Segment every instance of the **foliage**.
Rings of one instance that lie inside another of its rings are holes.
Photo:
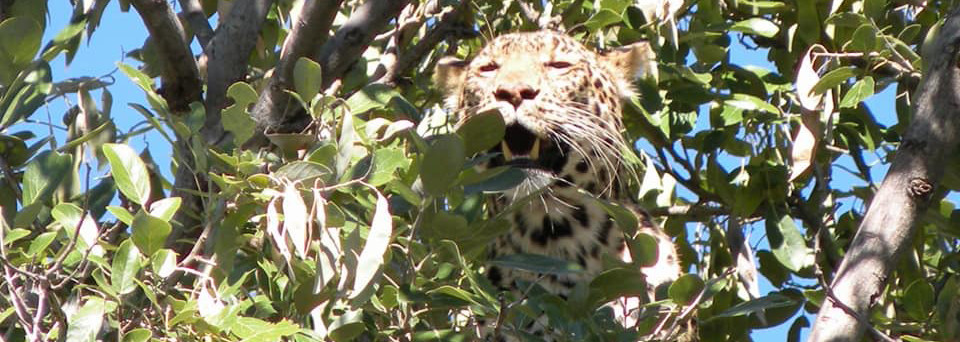
[[[487,242],[509,228],[501,217],[486,212],[486,197],[517,184],[519,174],[506,168],[479,172],[471,167],[503,133],[503,121],[486,115],[454,127],[430,81],[431,67],[448,51],[467,58],[493,34],[538,28],[538,13],[592,46],[615,47],[646,38],[658,52],[658,78],[637,82],[638,93],[624,113],[628,136],[638,140],[645,171],[632,187],[677,242],[687,274],[670,287],[665,305],[674,317],[695,315],[703,341],[747,340],[751,330],[790,324],[788,340],[797,341],[809,318],[826,299],[825,288],[875,190],[876,180],[911,120],[911,96],[923,72],[922,50],[952,2],[859,0],[847,1],[579,1],[468,2],[453,20],[480,33],[471,39],[447,39],[416,60],[415,67],[393,86],[377,81],[378,68],[390,67],[389,38],[377,39],[336,86],[322,90],[320,65],[306,58],[297,61],[292,96],[314,120],[305,134],[271,134],[272,150],[253,151],[236,148],[256,132],[248,114],[280,52],[295,1],[278,1],[269,14],[244,81],[231,85],[222,125],[232,136],[228,146],[212,146],[200,136],[205,106],[195,103],[187,113],[172,112],[155,83],[162,63],[152,40],[118,67],[146,93],[148,103],[113,109],[110,83],[101,78],[59,79],[48,63],[63,54],[69,64],[84,38],[94,34],[107,1],[76,1],[73,21],[49,42],[43,42],[47,1],[17,0],[0,17],[0,251],[0,326],[5,340],[195,340],[399,340],[403,341],[470,340],[475,315],[504,321],[511,330],[542,310],[572,340],[635,340],[639,333],[615,325],[603,303],[622,294],[636,294],[645,284],[631,266],[612,268],[565,300],[532,287],[526,302],[498,293],[482,276]],[[955,172],[950,172],[913,245],[869,318],[877,330],[912,341],[957,339],[958,282],[956,260],[959,215],[946,194],[960,185]],[[171,154],[174,166],[188,168],[208,182],[202,188],[201,230],[181,236],[193,249],[176,250],[172,241],[183,228],[174,215],[188,210],[150,154]],[[66,142],[27,126],[43,121],[42,104],[73,96],[77,103],[63,116]],[[547,273],[578,272],[577,266],[528,254],[492,261],[502,266]],[[896,122],[885,127],[862,100],[888,88],[896,88]],[[125,143],[148,130],[158,132],[170,142],[160,150],[136,152]],[[439,11],[422,13],[405,45],[414,46],[441,22]],[[766,57],[772,68],[745,66],[733,53],[740,46]],[[123,131],[113,123],[116,115],[143,116],[143,123]],[[680,329],[650,317],[642,317],[638,330]],[[415,6],[452,10],[455,1],[425,1]],[[758,293],[757,274],[772,283],[772,293]],[[340,8],[340,19],[350,16],[354,3]],[[217,0],[202,1],[211,15]],[[849,176],[856,182],[830,181]]]

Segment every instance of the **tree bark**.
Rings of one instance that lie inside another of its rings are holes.
[[[214,33],[207,19],[206,15],[203,11],[202,7],[198,0],[180,0],[179,2],[183,10],[183,15],[190,27],[202,48],[206,48],[208,44],[213,37]]]
[[[244,79],[247,69],[249,57],[255,47],[260,31],[273,0],[235,0],[232,8],[226,18],[221,18],[222,22],[218,27],[215,35],[210,41],[204,52],[207,59],[207,92],[205,102],[206,117],[203,135],[209,145],[215,146],[224,141],[224,130],[221,124],[221,111],[227,104],[226,92],[229,86],[236,82]]]
[[[267,85],[261,93],[252,113],[253,118],[257,122],[256,137],[263,137],[262,133],[268,127],[289,126],[291,121],[296,121],[295,117],[298,112],[289,106],[290,100],[285,90],[293,89],[293,72],[296,61],[302,57],[313,57],[329,36],[329,30],[335,18],[342,0],[306,0],[296,21],[292,23],[292,29],[290,34],[284,42],[280,58],[272,76]],[[295,126],[306,126],[305,122],[291,124]],[[292,131],[293,129],[280,128],[281,131]],[[326,69],[321,71],[326,74]]]
[[[865,317],[870,317],[869,311],[874,302],[881,294],[888,278],[895,268],[902,254],[909,250],[911,239],[916,233],[919,218],[928,207],[935,188],[945,171],[947,159],[955,154],[960,137],[960,70],[956,62],[960,51],[960,7],[953,10],[941,28],[928,56],[924,56],[925,64],[929,66],[917,92],[914,118],[906,132],[888,173],[872,202],[831,284],[833,296],[844,305],[838,305],[828,297],[821,308],[808,341],[860,341],[867,327]]]
[[[281,132],[298,132],[305,128],[310,120],[306,113],[297,103],[290,101],[284,90],[292,89],[292,70],[298,58],[306,56],[308,51],[315,54],[315,60],[321,65],[322,75],[322,88],[326,88],[345,73],[349,66],[355,62],[372,41],[407,4],[410,0],[368,0],[362,4],[338,30],[330,40],[323,44],[319,51],[311,51],[306,49],[318,39],[318,34],[323,34],[327,30],[321,30],[324,24],[329,30],[329,17],[335,13],[336,4],[339,0],[320,1],[316,0],[304,4],[304,11],[284,45],[284,52],[277,67],[275,77],[264,90],[254,108],[252,115],[257,124],[257,134],[245,147],[255,147],[264,143],[262,134],[267,130]],[[335,9],[333,14],[325,12],[331,8]],[[314,29],[320,32],[309,32]]]
[[[181,113],[189,110],[189,103],[202,100],[202,85],[198,67],[185,37],[185,32],[176,15],[165,0],[132,0],[132,4],[143,20],[163,60],[161,72],[162,87],[158,91],[164,98],[173,112]]]

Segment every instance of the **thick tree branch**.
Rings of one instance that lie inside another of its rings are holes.
[[[326,88],[335,80],[341,77],[345,72],[367,48],[371,41],[386,28],[392,17],[396,17],[410,0],[368,0],[356,10],[331,39],[321,47],[317,60],[321,65],[323,72],[322,88]]]
[[[296,61],[302,57],[312,57],[316,54],[318,46],[322,46],[328,37],[330,28],[341,4],[342,0],[306,0],[300,13],[292,24],[291,32],[284,42],[279,61],[273,75],[256,103],[252,114],[258,125],[257,136],[261,137],[262,132],[268,127],[280,126],[291,121],[287,118],[294,117],[298,111],[296,107],[290,108],[290,99],[284,91],[293,88],[293,72]],[[297,126],[305,126],[304,122]]]
[[[205,50],[205,57],[207,61],[207,95],[204,104],[206,115],[201,134],[209,146],[217,146],[227,140],[221,121],[221,111],[227,104],[226,92],[229,86],[235,82],[243,79],[247,71],[248,59],[256,44],[260,29],[273,0],[235,0],[232,8],[226,18],[221,18],[221,22],[214,37],[210,41]],[[173,196],[182,197],[185,208],[178,213],[176,219],[182,226],[168,237],[169,242],[176,242],[184,232],[192,230],[202,224],[199,218],[205,209],[201,199],[188,190],[203,189],[205,184],[203,172],[195,172],[192,161],[183,161],[188,165],[181,165],[175,176]],[[180,145],[183,150],[188,149],[188,141]]]
[[[202,48],[206,48],[212,38],[213,40],[214,32],[210,25],[206,15],[203,10],[198,0],[179,0],[179,3],[183,10],[183,15],[190,27]]]
[[[954,154],[960,139],[960,78],[960,69],[956,63],[960,47],[960,8],[955,8],[947,18],[928,56],[924,56],[928,68],[916,96],[915,118],[907,130],[889,171],[874,199],[832,282],[831,288],[837,299],[851,309],[856,315],[844,312],[843,308],[828,301],[822,306],[810,337],[809,341],[859,341],[867,327],[854,316],[869,317],[870,308],[881,294],[888,278],[898,263],[901,255],[909,250],[911,236],[915,236],[918,220],[929,205],[932,193],[944,173],[947,163],[942,162]]]
[[[321,47],[314,59],[321,65],[322,75],[322,89],[329,87],[335,79],[339,79],[366,49],[371,42],[407,4],[409,0],[368,0],[360,6],[338,30],[334,36]],[[292,76],[288,76],[285,80],[270,84],[261,95],[254,108],[252,115],[258,125],[257,135],[244,146],[250,148],[265,144],[262,134],[268,130],[278,132],[300,132],[310,123],[310,118],[298,104],[290,100],[283,90],[292,89]],[[311,44],[309,40],[297,37],[300,34],[307,34],[302,30],[291,34],[284,46],[284,52],[291,51],[280,63],[277,74],[291,73],[298,57],[297,53],[307,48],[300,44]],[[323,7],[319,4],[306,4],[304,8],[305,14],[301,16],[303,29],[315,28],[314,22],[325,16],[315,11],[321,11]],[[292,39],[298,40],[293,42],[288,42]]]
[[[195,101],[201,101],[202,85],[198,68],[187,42],[183,28],[166,0],[132,0],[131,2],[143,20],[161,56],[162,64],[161,74],[162,86],[159,91],[167,101],[170,109],[176,112],[184,112],[189,110],[189,104]]]
[[[216,145],[223,140],[223,127],[220,122],[222,109],[227,105],[226,91],[230,85],[243,79],[246,74],[249,56],[255,47],[261,27],[274,0],[235,0],[227,18],[221,22],[214,37],[204,51],[207,62],[207,94],[205,103],[206,115],[206,121],[204,127],[204,137],[210,145]]]

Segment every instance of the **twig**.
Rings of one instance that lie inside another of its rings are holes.
[[[463,1],[457,6],[452,8],[444,9],[437,22],[424,36],[415,46],[400,55],[393,67],[388,69],[384,78],[384,83],[388,85],[395,86],[399,78],[409,73],[419,61],[431,51],[444,39],[449,37],[451,32],[456,32],[454,26],[462,10],[466,8],[469,1]]]

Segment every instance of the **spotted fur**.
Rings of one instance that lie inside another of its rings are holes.
[[[435,77],[436,83],[447,92],[447,106],[456,112],[461,121],[491,108],[498,109],[508,127],[504,144],[492,150],[501,154],[484,167],[513,163],[527,174],[525,182],[496,199],[493,210],[501,212],[517,203],[523,209],[504,212],[513,229],[495,240],[490,249],[491,258],[520,253],[545,255],[578,263],[586,272],[562,275],[543,275],[495,266],[488,267],[486,273],[492,283],[521,297],[523,293],[517,286],[518,281],[535,282],[551,293],[566,298],[578,283],[588,282],[604,269],[603,257],[629,258],[623,232],[596,199],[615,202],[634,210],[639,219],[639,231],[655,237],[659,242],[659,262],[641,270],[647,277],[651,295],[654,287],[674,281],[680,272],[672,242],[635,203],[635,195],[626,193],[620,185],[622,177],[634,176],[622,156],[632,150],[622,136],[621,99],[633,95],[631,82],[649,62],[649,46],[636,44],[599,55],[565,34],[547,31],[503,35],[493,40],[469,62],[446,58],[440,62]],[[549,341],[558,339],[543,316],[524,329]],[[631,307],[616,307],[623,324],[631,324]],[[487,338],[510,341],[516,340],[515,336],[505,333]]]

